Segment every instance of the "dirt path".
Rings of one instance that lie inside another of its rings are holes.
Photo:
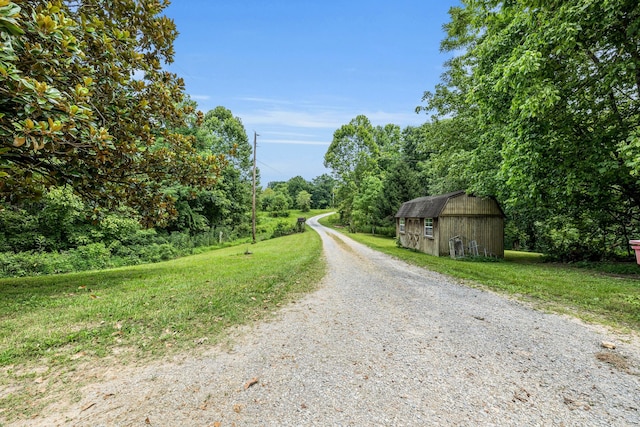
[[[275,319],[239,332],[231,349],[215,348],[202,356],[155,363],[143,368],[114,371],[82,390],[80,401],[68,407],[52,407],[45,416],[20,425],[129,426],[263,426],[339,425],[348,426],[497,425],[619,426],[640,425],[640,404],[639,347],[560,316],[544,314],[488,292],[461,286],[440,275],[411,266],[371,250],[318,225],[315,218],[308,223],[322,235],[329,271],[319,290],[282,310]],[[600,348],[601,341],[614,341],[618,347],[613,351]]]

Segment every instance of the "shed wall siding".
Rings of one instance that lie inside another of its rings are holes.
[[[439,237],[440,249],[439,254],[445,256],[449,254],[449,239],[455,236],[462,238],[465,248],[469,246],[470,241],[475,240],[480,247],[481,255],[484,249],[493,254],[500,257],[504,257],[504,221],[502,217],[464,217],[452,216],[450,217],[440,217],[440,232]]]
[[[488,216],[493,215],[502,216],[503,214],[496,201],[490,198],[473,197],[464,194],[450,199],[449,199],[441,213],[440,216],[460,215],[469,216]]]
[[[437,256],[439,247],[437,238],[428,238],[424,236],[424,219],[420,218],[407,218],[405,221],[405,233],[399,233],[399,219],[396,220],[396,235],[400,240],[402,246],[408,248],[415,249],[425,253]],[[437,236],[437,221],[434,221],[434,237]]]

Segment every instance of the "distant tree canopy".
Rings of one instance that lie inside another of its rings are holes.
[[[160,13],[169,4],[167,0],[133,0],[114,2],[99,0],[58,1],[46,2],[31,0],[16,2],[0,0],[0,167],[0,200],[12,202],[37,196],[44,188],[55,185],[68,185],[96,207],[113,207],[122,203],[134,207],[146,223],[151,224],[176,215],[171,198],[159,191],[167,180],[204,188],[214,183],[224,162],[223,157],[212,153],[201,154],[194,148],[193,138],[171,131],[184,125],[187,115],[193,112],[193,105],[184,101],[183,81],[175,75],[162,70],[163,64],[173,61],[173,42],[177,34],[174,23]]]
[[[311,181],[308,181],[301,176],[296,176],[291,178],[287,181],[272,181],[267,184],[267,188],[262,192],[261,199],[261,205],[263,210],[272,211],[273,202],[277,200],[280,206],[284,201],[289,208],[297,207],[304,211],[311,209],[324,209],[332,206],[336,184],[336,180],[326,173],[315,178]]]

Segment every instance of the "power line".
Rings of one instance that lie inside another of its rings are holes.
[[[258,160],[257,162],[264,166],[265,166],[270,169],[281,174],[283,174],[284,173],[280,171],[267,164],[263,162]]]

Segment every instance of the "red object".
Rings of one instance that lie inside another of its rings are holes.
[[[637,264],[639,264],[640,266],[640,240],[630,240],[629,243],[631,246],[631,247],[635,252]]]

